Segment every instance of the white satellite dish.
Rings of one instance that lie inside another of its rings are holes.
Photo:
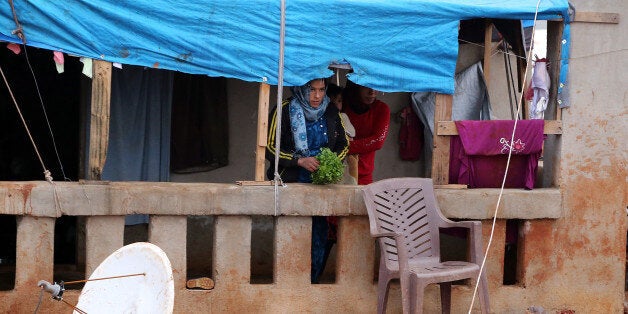
[[[120,248],[105,259],[92,274],[82,290],[76,308],[90,314],[97,313],[172,313],[174,302],[174,284],[171,264],[166,255],[158,246],[144,242],[138,242]],[[76,309],[73,313],[79,313]],[[98,280],[102,278],[110,278]]]

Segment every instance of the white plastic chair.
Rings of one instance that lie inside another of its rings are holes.
[[[364,199],[368,212],[371,235],[379,240],[381,257],[380,258],[378,292],[378,313],[385,313],[390,280],[400,278],[403,313],[422,313],[424,290],[427,285],[437,282],[440,286],[442,313],[449,313],[451,305],[451,282],[468,278],[477,279],[482,259],[482,242],[481,221],[466,221],[454,222],[443,216],[437,205],[431,179],[419,178],[392,178],[373,183],[363,188]],[[440,261],[440,249],[439,228],[450,228],[452,227],[463,227],[469,229],[470,261]],[[478,289],[479,299],[483,313],[489,313],[489,300],[487,280],[483,271]]]

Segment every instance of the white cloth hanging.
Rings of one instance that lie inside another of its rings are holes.
[[[544,119],[544,112],[547,107],[549,97],[550,79],[547,69],[547,60],[544,58],[536,60],[534,67],[534,72],[531,81],[531,86],[533,90],[533,98],[530,106],[529,117],[531,119]]]

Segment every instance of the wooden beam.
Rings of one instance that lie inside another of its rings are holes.
[[[560,186],[560,181],[561,145],[561,140],[558,136],[548,135],[543,144],[543,162],[542,181],[541,186],[545,187]],[[561,67],[561,62],[550,62],[548,70],[551,80],[549,92],[549,98],[545,114],[545,119],[554,120],[558,120],[562,119],[562,110],[559,103],[558,96],[559,79]],[[565,24],[561,21],[548,21],[547,26],[547,50],[546,55],[548,60],[560,60],[564,44],[562,40]]]
[[[270,186],[274,185],[274,181],[272,180],[268,181],[236,181],[236,185],[241,186]]]
[[[268,126],[269,103],[270,95],[270,85],[264,83],[260,83],[258,101],[258,116],[257,139],[256,155],[255,176],[255,181],[263,181],[265,178],[265,152],[267,144]]]
[[[454,121],[438,121],[437,123],[436,134],[442,136],[450,136],[459,135]],[[562,121],[558,120],[545,120],[544,129],[544,134],[562,134]]]
[[[440,135],[435,132],[433,139],[432,169],[431,176],[435,185],[448,184],[449,170],[450,137]],[[435,103],[434,121],[444,121],[451,120],[452,114],[452,95],[440,94],[436,94]],[[436,131],[436,126],[434,128]]]
[[[468,185],[464,184],[445,184],[441,185],[434,185],[434,188],[437,189],[467,189],[468,187]]]
[[[483,68],[487,91],[489,90],[491,54],[492,54],[492,23],[488,20],[486,20],[485,25],[484,47]]]
[[[86,179],[91,180],[100,180],[102,176],[102,172],[106,159],[108,144],[110,115],[111,78],[112,68],[110,62],[98,60],[93,60],[93,75],[92,80],[91,103],[88,167],[89,171],[86,175]]]
[[[591,12],[584,12],[576,11],[575,16],[573,22],[599,23],[615,24],[619,24],[619,13],[613,13]]]

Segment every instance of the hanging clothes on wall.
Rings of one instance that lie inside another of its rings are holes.
[[[127,65],[122,69],[112,68],[110,130],[107,157],[103,170],[102,179],[112,181],[169,181],[170,134],[173,72]],[[130,225],[142,223],[148,223],[148,215],[128,215],[125,224]]]
[[[549,74],[547,70],[547,60],[543,58],[541,59],[537,59],[534,66],[533,75],[531,79],[530,87],[532,90],[533,94],[530,106],[529,117],[531,119],[544,119],[544,112],[547,107],[549,96],[549,90],[551,83]]]
[[[481,62],[477,62],[455,75],[455,91],[452,102],[452,120],[490,120],[492,114],[489,96],[484,77]],[[414,112],[416,112],[424,126],[424,150],[426,173],[431,172],[431,167],[433,140],[435,97],[436,93],[432,92],[414,92],[411,97]]]
[[[515,120],[496,120],[492,121],[455,121],[459,136],[451,136],[451,143],[449,177],[449,184],[466,184],[471,188],[497,188],[501,186],[506,167],[514,121]],[[539,158],[542,154],[543,141],[545,137],[543,133],[544,120],[520,120],[517,124],[512,149],[512,154],[507,177],[504,188],[520,188],[533,189],[534,187]]]
[[[172,130],[171,170],[175,173],[189,173],[213,170],[228,165],[229,137],[227,92],[227,80],[223,77],[210,77],[203,75],[193,75],[177,72],[174,76],[173,91]]]

